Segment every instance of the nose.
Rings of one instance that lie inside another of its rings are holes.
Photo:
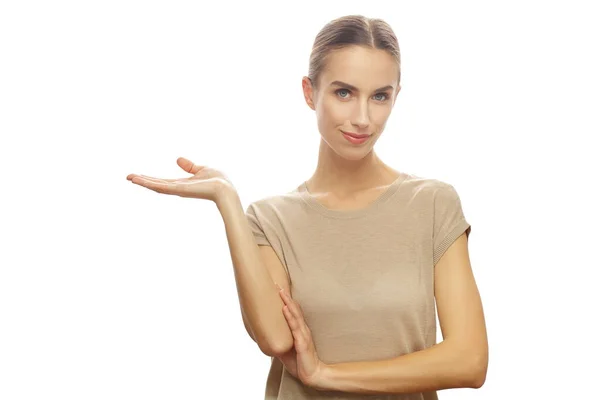
[[[353,117],[352,124],[360,128],[364,128],[368,127],[370,121],[368,101],[359,101],[355,103],[356,105],[355,109],[353,112]]]

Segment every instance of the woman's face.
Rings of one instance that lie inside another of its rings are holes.
[[[307,77],[303,77],[303,90],[307,104],[316,111],[318,126],[322,138],[334,152],[347,159],[361,159],[370,152],[383,131],[400,89],[398,82],[399,67],[392,56],[383,50],[353,46],[331,52],[320,76],[318,90],[313,87]],[[365,141],[353,142],[346,137],[343,132],[369,136]]]

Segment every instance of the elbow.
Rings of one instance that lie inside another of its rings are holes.
[[[282,339],[269,341],[265,340],[261,340],[257,342],[258,345],[263,354],[272,357],[278,357],[288,352],[294,347],[294,343],[293,336],[291,336],[291,332],[289,332],[289,335],[281,335],[284,337]]]
[[[452,342],[454,347],[454,360],[453,364],[460,366],[459,380],[456,387],[477,389],[482,387],[486,380],[488,365],[488,347],[486,343],[479,345]]]
[[[470,388],[477,389],[481,388],[484,384],[486,379],[486,374],[484,373],[476,373],[478,374],[474,374],[474,375],[469,386],[468,387]]]
[[[294,340],[290,329],[282,314],[280,319],[266,329],[265,328],[264,324],[258,324],[259,329],[253,330],[248,327],[247,329],[252,332],[252,336],[262,353],[270,357],[276,357],[286,353],[294,346]]]
[[[262,342],[257,342],[258,346],[262,353],[266,355],[266,356],[273,357],[274,355],[274,353],[271,347],[261,343]]]
[[[257,343],[259,348],[263,354],[270,357],[274,357],[277,349],[263,341],[258,341]]]
[[[271,345],[269,349],[270,353],[269,355],[273,357],[279,357],[284,354],[290,351],[294,346],[294,341],[293,336],[289,335],[285,335],[283,340],[280,341],[275,344]]]
[[[468,383],[467,387],[476,389],[481,388],[484,384],[486,380],[488,364],[488,358],[487,354],[486,354],[473,357],[468,369]]]
[[[287,322],[282,313],[279,327],[275,336],[271,338],[269,349],[269,355],[272,357],[278,357],[290,351],[294,346],[294,339],[291,331]]]

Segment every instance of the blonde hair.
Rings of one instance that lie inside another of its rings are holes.
[[[381,19],[370,18],[360,15],[348,15],[333,20],[326,24],[316,36],[312,49],[309,62],[309,71],[308,76],[314,88],[318,88],[319,78],[327,62],[328,55],[333,51],[352,46],[362,46],[374,49],[379,49],[384,50],[394,57],[398,65],[400,71],[400,50],[397,38],[390,25]],[[400,75],[399,71],[398,83],[400,82]]]

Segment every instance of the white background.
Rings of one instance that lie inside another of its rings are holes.
[[[228,247],[220,214],[212,202],[158,194],[126,181],[129,172],[167,178],[187,177],[174,162],[180,156],[224,170],[235,184],[245,206],[261,197],[293,189],[314,172],[319,140],[315,114],[304,102],[301,87],[314,37],[327,21],[349,13],[384,18],[398,35],[402,57],[402,90],[376,150],[382,159],[398,170],[446,181],[458,189],[466,216],[473,228],[469,243],[472,264],[484,304],[490,345],[490,365],[483,388],[440,391],[442,399],[477,399],[588,398],[596,396],[598,344],[594,327],[598,313],[597,297],[599,201],[597,192],[600,79],[598,16],[590,2],[480,1],[420,2],[223,2],[203,5],[194,1],[5,1],[0,4],[0,399],[155,399],[262,398],[270,361],[244,331]]]

